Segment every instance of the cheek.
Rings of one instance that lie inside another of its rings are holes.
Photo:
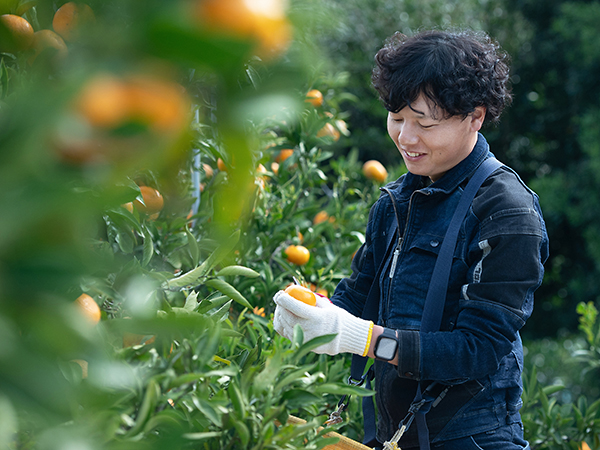
[[[398,130],[396,125],[392,122],[388,121],[387,126],[388,135],[389,135],[391,139],[395,142],[397,142],[398,134]]]

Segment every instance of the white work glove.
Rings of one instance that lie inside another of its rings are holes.
[[[337,336],[333,340],[314,349],[313,352],[334,355],[345,352],[366,356],[372,333],[373,322],[356,317],[331,303],[327,298],[317,295],[317,306],[311,306],[297,300],[283,291],[278,291],[274,297],[274,301],[277,305],[274,316],[274,329],[282,336],[292,340],[294,327],[297,323],[304,332],[304,342],[320,336],[333,334]]]

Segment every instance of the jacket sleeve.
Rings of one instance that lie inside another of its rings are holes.
[[[369,216],[366,231],[365,243],[361,246],[354,256],[351,265],[352,275],[349,277],[342,279],[336,288],[331,300],[334,304],[346,310],[357,317],[361,317],[364,305],[375,276],[376,269],[374,261],[374,244],[372,236],[376,225],[378,210],[381,202],[376,202],[369,212]]]
[[[400,331],[398,374],[403,377],[456,383],[489,375],[497,370],[503,357],[511,352],[519,331],[532,313],[534,291],[540,286],[543,276],[543,265],[548,255],[548,239],[539,207],[497,211],[481,222],[479,237],[470,251],[477,256],[469,268],[466,282],[461,289],[458,314],[455,325],[451,331],[428,333],[421,333],[417,331]]]

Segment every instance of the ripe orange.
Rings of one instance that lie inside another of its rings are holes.
[[[278,173],[279,168],[279,164],[277,162],[273,162],[271,165],[271,169],[274,174],[277,175]]]
[[[306,95],[305,102],[312,104],[314,107],[318,107],[322,106],[323,102],[323,95],[319,90],[315,89],[310,89]]]
[[[324,288],[317,288],[315,292],[317,292],[316,293],[328,298],[328,291]]]
[[[312,306],[316,306],[316,298],[315,294],[305,287],[298,285],[293,284],[289,286],[285,289],[285,292],[294,298],[308,305]]]
[[[211,30],[240,39],[248,39],[256,41],[258,45],[258,52],[262,57],[280,53],[288,47],[291,40],[291,27],[285,16],[284,0],[195,0],[193,14],[197,20]]]
[[[147,125],[159,132],[169,133],[183,129],[187,122],[190,109],[188,99],[182,86],[178,84],[165,79],[136,75],[125,78],[115,76],[111,74],[100,74],[91,79],[85,86],[76,102],[76,108],[90,124],[97,127],[114,128],[127,122],[134,121]]]
[[[316,136],[319,137],[328,137],[332,138],[334,142],[339,140],[340,136],[340,132],[330,123],[326,123],[323,128],[320,129]]]
[[[124,204],[120,206],[122,206],[126,209],[131,213],[133,213],[133,204],[132,202],[128,202]]]
[[[53,31],[44,29],[45,30],[40,30],[34,33],[33,38],[32,48],[34,52],[28,59],[28,63],[32,64],[40,54],[47,52],[53,52],[52,61],[58,63],[66,58],[68,53],[68,49],[63,39]]]
[[[299,265],[303,265],[307,263],[310,258],[310,254],[309,250],[305,247],[301,245],[295,246],[297,245],[291,245],[286,248],[285,252],[287,260],[293,264]]]
[[[207,163],[203,163],[202,165],[205,176],[208,179],[212,178],[213,174],[214,176],[214,171],[212,167],[208,164]]]
[[[160,192],[153,188],[146,186],[139,186],[144,202],[143,204],[139,199],[135,199],[133,203],[136,209],[140,212],[151,216],[160,212],[163,208],[164,204],[164,200]]]
[[[79,96],[76,102],[76,108],[92,126],[111,128],[119,125],[126,121],[129,115],[129,99],[126,84],[119,78],[109,74],[99,74],[87,82]]]
[[[276,157],[274,161],[280,164],[282,163],[290,157],[291,157],[295,150],[291,149],[282,149]]]
[[[19,16],[11,14],[4,14],[0,16],[0,51],[12,53],[29,49],[33,42],[34,30],[30,23],[25,19]]]
[[[375,180],[379,182],[384,182],[389,174],[386,169],[378,160],[369,160],[363,164],[362,171],[367,179]]]
[[[90,296],[86,294],[82,294],[76,299],[76,303],[82,313],[92,324],[96,324],[100,321],[101,317],[101,312],[100,308],[94,299]]]
[[[80,36],[81,31],[87,26],[95,21],[94,13],[90,6],[84,3],[76,2],[67,2],[58,9],[54,15],[52,23],[53,28],[61,37],[67,41],[76,41]]]
[[[323,222],[330,220],[330,216],[329,215],[326,211],[322,210],[315,215],[313,219],[313,224],[316,225]]]
[[[227,172],[227,167],[224,161],[220,158],[218,158],[217,162],[217,166],[219,170],[223,172]]]
[[[171,132],[183,129],[187,122],[191,106],[184,89],[180,84],[163,79],[146,76],[135,75],[126,80],[129,100],[129,112],[132,118],[150,126],[159,132]]]
[[[583,441],[582,441],[579,447],[579,450],[591,450],[587,442]]]

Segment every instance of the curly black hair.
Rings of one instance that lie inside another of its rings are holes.
[[[499,45],[484,33],[471,31],[450,31],[431,30],[421,32],[411,37],[396,33],[387,40],[384,46],[375,56],[376,65],[372,74],[372,83],[386,109],[395,113],[415,102],[422,93],[431,102],[435,111],[441,110],[445,118],[453,116],[468,116],[478,105],[486,108],[486,120],[497,122],[505,106],[509,105],[512,98],[508,84],[509,76],[508,55],[500,49]]]

